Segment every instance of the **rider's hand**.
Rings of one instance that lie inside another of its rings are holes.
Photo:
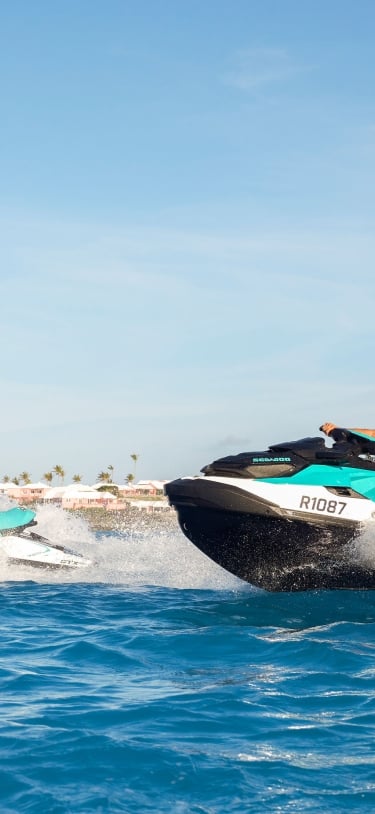
[[[331,434],[332,430],[334,430],[335,429],[337,425],[334,424],[329,422],[326,422],[326,423],[320,426],[319,430],[323,432],[328,436]]]

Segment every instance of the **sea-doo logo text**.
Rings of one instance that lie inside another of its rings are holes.
[[[255,463],[267,463],[272,462],[270,463],[287,462],[291,462],[291,458],[289,457],[255,457],[252,459],[254,464]]]
[[[348,502],[332,500],[327,500],[323,498],[312,497],[303,495],[301,499],[299,508],[309,511],[326,512],[332,514],[341,514],[346,506]]]

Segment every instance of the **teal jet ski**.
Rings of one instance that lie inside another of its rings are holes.
[[[200,475],[180,478],[166,484],[165,491],[171,505],[176,509],[180,526],[187,538],[202,552],[229,572],[254,585],[272,591],[297,591],[317,589],[375,589],[375,438],[352,430],[343,430],[345,441],[329,449],[321,437],[312,437],[271,445],[267,450],[241,453],[216,460],[202,469]],[[373,533],[373,557],[369,545],[360,545],[365,532],[367,541]]]
[[[33,530],[37,524],[35,512],[21,507],[15,507],[5,511],[0,511],[0,554],[3,553],[8,561],[37,567],[58,569],[63,568],[77,568],[89,566],[90,561],[79,554],[57,544],[52,544],[45,538]]]

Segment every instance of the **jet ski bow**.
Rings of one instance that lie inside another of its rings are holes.
[[[21,564],[54,569],[65,568],[81,568],[90,565],[91,561],[63,546],[52,544],[45,538],[30,529],[37,525],[35,512],[19,507],[0,512],[0,552],[4,553],[8,561]]]
[[[180,526],[187,538],[208,557],[234,575],[256,586],[273,591],[299,591],[319,588],[336,589],[375,589],[375,464],[370,456],[349,455],[344,459],[338,451],[326,447],[321,437],[309,437],[270,446],[266,451],[242,453],[219,459],[204,467],[198,476],[180,478],[166,484],[165,491],[171,505],[176,509]],[[362,560],[356,544],[363,530],[368,527],[374,528],[374,564]]]

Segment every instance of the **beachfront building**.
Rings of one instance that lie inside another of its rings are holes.
[[[138,484],[133,484],[133,490],[135,494],[143,495],[156,496],[162,496],[164,492],[164,486],[167,481],[153,480],[141,480],[136,483]]]
[[[39,502],[44,499],[45,495],[51,489],[47,484],[40,482],[20,485],[10,482],[0,484],[0,492],[9,498],[17,501],[21,503],[26,503]]]
[[[82,484],[72,484],[66,487],[51,487],[48,492],[44,497],[44,502],[60,505],[64,508],[71,509],[96,507],[107,507],[111,504],[116,502],[115,496],[108,492],[101,492],[91,486]]]

